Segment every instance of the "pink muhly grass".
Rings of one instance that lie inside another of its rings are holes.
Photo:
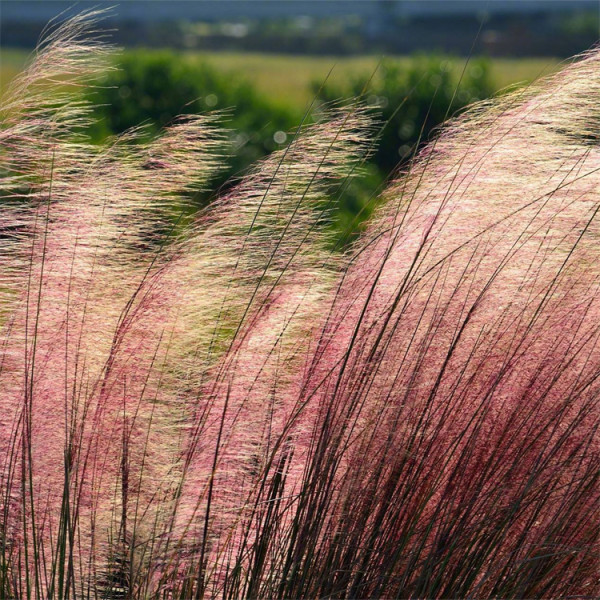
[[[174,124],[152,143],[142,143],[134,130],[100,148],[89,145],[79,131],[92,114],[72,90],[92,83],[109,49],[89,31],[93,12],[55,29],[2,104],[1,316],[0,387],[3,393],[0,420],[0,588],[5,597],[42,598],[361,597],[456,598],[595,597],[598,593],[599,420],[598,231],[600,54],[592,51],[550,79],[475,108],[450,123],[383,194],[380,210],[363,236],[346,254],[330,252],[325,223],[332,186],[354,174],[367,153],[373,126],[360,108],[331,112],[323,122],[299,130],[288,148],[272,155],[190,224],[176,218],[174,207],[186,205],[185,193],[208,184],[225,148],[214,117],[189,117]]]
[[[386,192],[388,200],[351,258],[313,358],[302,394],[324,407],[316,428],[301,498],[310,498],[296,516],[297,544],[289,550],[283,576],[298,568],[304,575],[278,588],[282,596],[417,597],[531,597],[594,596],[598,589],[598,368],[598,262],[595,257],[600,159],[597,146],[598,53],[592,53],[546,82],[483,106],[455,122],[410,166],[410,170]],[[330,577],[315,575],[322,564]],[[315,528],[315,513],[323,521]]]

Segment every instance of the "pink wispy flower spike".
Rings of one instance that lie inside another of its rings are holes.
[[[276,153],[212,208],[188,242],[183,242],[181,258],[172,265],[175,280],[187,282],[182,288],[201,297],[193,297],[182,303],[181,318],[192,324],[182,329],[180,341],[188,339],[187,347],[195,349],[190,370],[213,364],[206,376],[197,378],[195,420],[188,443],[181,493],[174,518],[174,533],[186,543],[174,542],[169,568],[190,573],[206,560],[203,585],[215,587],[225,574],[218,561],[240,544],[246,517],[262,479],[271,471],[264,465],[285,429],[296,401],[288,388],[306,359],[308,339],[334,278],[336,260],[327,252],[327,236],[319,223],[323,218],[323,204],[328,186],[351,171],[364,155],[370,123],[359,109],[310,128],[294,140],[288,149]],[[201,282],[222,280],[214,289],[226,291],[221,297],[206,296]],[[189,309],[211,309],[211,318],[200,318]],[[212,329],[200,335],[208,323]],[[214,355],[224,354],[216,364]]]
[[[284,166],[273,161],[210,212],[188,241],[168,248],[153,232],[168,225],[168,207],[180,191],[201,186],[215,167],[214,148],[220,140],[207,118],[188,118],[148,147],[133,146],[135,131],[103,150],[72,142],[68,135],[54,136],[48,145],[35,146],[35,135],[30,140],[30,170],[22,172],[31,182],[17,240],[7,249],[7,273],[15,291],[3,356],[7,420],[2,431],[6,458],[3,492],[11,578],[25,577],[21,584],[48,594],[72,587],[74,594],[111,584],[112,572],[126,562],[129,579],[156,560],[152,549],[173,506],[173,488],[184,465],[179,463],[180,426],[188,416],[197,417],[202,373],[228,343],[226,329],[259,319],[269,298],[280,298],[284,283],[297,272],[294,293],[298,298],[322,294],[319,268],[324,260],[314,249],[324,238],[310,231],[317,223],[314,206],[324,198],[323,185],[344,173],[355,145],[365,140],[364,118],[347,116],[316,131],[323,139],[306,136],[287,152]],[[18,133],[33,121],[43,139],[47,131],[27,106],[7,123],[5,157],[8,166],[24,148]],[[27,78],[44,77],[45,71],[35,62]],[[62,54],[70,47],[59,35],[56,44]],[[56,111],[68,116],[71,105],[57,104]],[[78,57],[85,55],[85,44],[73,48]],[[28,556],[18,553],[25,545],[33,549]],[[6,178],[7,189],[16,180]]]
[[[600,161],[597,140],[599,78],[599,55],[591,52],[552,79],[474,110],[454,123],[412,163],[410,171],[386,192],[387,202],[354,255],[340,287],[303,393],[324,407],[306,477],[305,494],[325,498],[311,510],[327,507],[322,533],[339,541],[332,545],[313,534],[315,525],[309,509],[298,517],[300,545],[289,551],[284,574],[295,567],[309,573],[303,587],[281,586],[284,595],[328,596],[332,594],[366,597],[399,594],[403,597],[591,595],[597,586],[598,475],[599,374],[598,325],[599,264],[597,255]],[[323,564],[340,574],[327,581],[310,572]],[[325,488],[327,476],[340,483]]]
[[[3,135],[5,165],[20,164],[20,153],[27,149],[26,171],[4,181],[13,186],[25,176],[30,186],[14,196],[21,205],[3,215],[8,228],[19,227],[6,250],[4,276],[13,310],[7,312],[2,358],[3,413],[2,432],[4,529],[10,556],[10,574],[24,574],[27,586],[46,596],[65,584],[81,592],[105,567],[113,544],[131,544],[126,520],[135,530],[137,514],[143,515],[152,496],[168,495],[169,473],[180,454],[175,431],[181,422],[181,409],[172,404],[177,397],[173,388],[163,392],[163,368],[175,322],[168,297],[156,282],[164,259],[156,260],[162,243],[155,231],[170,225],[169,204],[183,199],[177,195],[193,186],[203,185],[215,169],[215,149],[221,139],[207,118],[192,118],[177,125],[149,147],[131,148],[131,139],[120,140],[105,150],[72,143],[69,136],[52,136],[53,128],[40,122],[39,109],[12,102]],[[93,73],[98,45],[73,42],[80,32],[78,19],[66,27],[23,77],[30,87],[49,74],[44,65],[59,59],[81,61]],[[59,104],[44,117],[49,123],[69,115],[80,108]],[[61,582],[55,565],[62,559],[70,562]],[[41,143],[36,147],[36,135],[22,142],[22,130],[36,130]],[[161,160],[161,168],[147,172],[148,160]],[[29,545],[29,555],[18,552],[19,543]],[[67,559],[58,555],[68,546]],[[152,525],[155,514],[145,515]],[[74,570],[84,576],[74,580]]]

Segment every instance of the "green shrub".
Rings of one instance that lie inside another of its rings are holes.
[[[226,112],[222,125],[231,130],[231,152],[227,170],[221,177],[222,183],[232,175],[244,170],[253,162],[284,144],[290,131],[297,126],[302,117],[293,110],[277,105],[259,94],[242,75],[220,72],[211,66],[170,51],[131,50],[121,56],[116,70],[111,71],[92,95],[93,102],[98,104],[99,124],[94,126],[92,135],[98,142],[108,135],[121,133],[132,127],[145,123],[148,138],[153,136],[180,115],[204,113],[221,110]]]
[[[322,102],[331,102],[343,97],[357,97],[365,95],[367,101],[380,116],[385,125],[381,133],[381,139],[372,160],[383,173],[388,174],[400,163],[410,157],[416,145],[427,140],[433,130],[449,117],[475,101],[490,97],[494,91],[490,73],[490,62],[484,58],[471,59],[461,79],[457,82],[452,65],[452,59],[448,57],[417,55],[407,69],[391,60],[384,61],[370,81],[368,76],[356,77],[345,89],[332,85],[321,86],[321,82],[315,82],[312,87]]]

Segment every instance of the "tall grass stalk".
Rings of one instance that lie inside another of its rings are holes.
[[[344,253],[332,252],[327,224],[332,191],[357,172],[371,146],[374,126],[360,107],[331,111],[322,122],[299,129],[288,147],[273,154],[191,223],[174,215],[193,191],[209,185],[226,149],[217,116],[187,116],[147,143],[133,130],[100,147],[90,145],[82,133],[94,114],[77,93],[104,70],[110,49],[92,29],[97,15],[90,12],[50,30],[28,69],[14,82],[1,107],[0,313],[2,332],[0,356],[0,591],[6,598],[590,598],[598,596],[600,315],[599,208],[600,54],[591,51],[546,80],[474,108],[448,125],[383,192],[378,212],[360,239]]]

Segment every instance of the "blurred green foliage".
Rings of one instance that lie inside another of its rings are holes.
[[[132,50],[120,57],[117,70],[112,70],[93,92],[92,101],[96,104],[98,121],[90,133],[97,141],[111,134],[117,134],[144,123],[146,135],[152,136],[180,115],[225,111],[223,126],[229,130],[231,144],[227,170],[212,187],[216,188],[231,177],[243,171],[257,160],[286,143],[288,132],[299,124],[303,116],[294,109],[275,104],[259,94],[248,81],[220,71],[205,63],[187,60],[185,56],[169,51],[156,51]]]
[[[581,10],[566,15],[560,20],[562,34],[574,36],[583,39],[587,38],[593,40],[597,40],[600,33],[599,15],[597,10],[587,11]]]
[[[222,123],[230,132],[231,145],[227,168],[210,187],[216,189],[236,175],[242,173],[257,160],[287,143],[304,116],[298,108],[284,105],[258,92],[253,84],[240,75],[220,70],[214,66],[171,51],[151,51],[137,50],[124,53],[116,70],[112,71],[95,91],[92,99],[98,106],[98,122],[91,133],[97,139],[146,123],[146,135],[152,136],[179,115],[224,110],[229,114]],[[495,89],[490,76],[490,63],[483,59],[470,60],[459,83],[452,60],[442,56],[417,56],[409,64],[384,60],[374,77],[356,75],[345,84],[314,82],[312,91],[317,98],[317,107],[346,98],[363,98],[382,127],[379,143],[365,165],[360,167],[352,178],[327,200],[333,208],[331,220],[336,236],[336,246],[353,238],[373,210],[376,193],[393,170],[410,156],[420,142],[427,140],[433,130],[447,118],[474,101],[490,96]],[[212,198],[199,195],[196,199],[200,205]]]
[[[442,56],[418,55],[408,67],[399,65],[390,60],[383,61],[371,80],[364,77],[355,78],[346,88],[314,82],[313,89],[323,102],[331,102],[346,97],[363,97],[382,122],[381,137],[372,161],[386,176],[398,165],[411,156],[416,146],[428,140],[433,130],[449,117],[454,115],[471,103],[491,96],[495,90],[490,73],[490,62],[484,58],[471,59],[458,81],[454,75],[450,59]]]

